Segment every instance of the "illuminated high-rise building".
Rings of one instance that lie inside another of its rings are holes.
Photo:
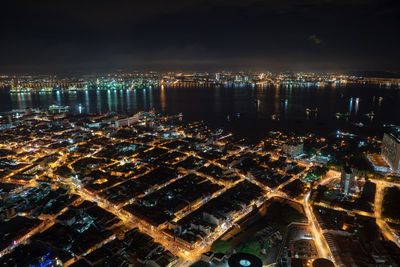
[[[399,166],[400,168],[400,135],[397,133],[385,133],[383,137],[381,154],[384,159],[388,164],[393,172],[398,172],[400,171]]]
[[[295,140],[291,140],[282,145],[282,151],[286,154],[291,157],[296,157],[302,154],[303,152],[303,142],[302,142]]]
[[[354,169],[350,168],[349,166],[345,166],[342,171],[341,176],[341,182],[340,180],[341,185],[341,189],[344,194],[347,195],[351,192],[351,188],[355,185],[355,173]]]

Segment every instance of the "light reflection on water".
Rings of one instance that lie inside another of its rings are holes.
[[[0,92],[0,113],[16,109],[47,107],[53,105],[71,106],[73,112],[78,112],[80,104],[82,113],[103,113],[113,111],[124,113],[132,113],[142,110],[155,109],[159,111],[171,114],[182,112],[187,120],[204,120],[218,124],[226,124],[228,114],[231,119],[229,123],[256,130],[283,126],[287,128],[294,127],[293,121],[306,121],[312,126],[316,127],[318,123],[325,123],[324,127],[329,129],[354,122],[361,122],[372,123],[365,114],[375,112],[374,122],[391,122],[400,123],[400,105],[396,104],[400,102],[400,91],[369,88],[354,86],[348,88],[327,86],[329,87],[291,86],[237,87],[183,87],[179,88],[164,86],[144,89],[124,90],[109,90],[65,91],[26,93],[10,93],[4,90]],[[335,113],[349,113],[349,119],[345,122],[338,122]],[[306,109],[317,110],[317,114],[306,112]],[[276,120],[271,120],[274,115]]]

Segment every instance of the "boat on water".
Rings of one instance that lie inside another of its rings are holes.
[[[358,122],[353,124],[356,126],[359,127],[364,127],[365,126],[362,122]]]
[[[374,111],[371,111],[371,112],[364,114],[372,120],[375,116],[375,115]]]
[[[309,108],[306,108],[306,112],[308,116],[310,113],[316,113],[314,114],[318,113],[318,108],[313,109]]]
[[[337,112],[336,114],[336,118],[338,119],[343,118],[348,118],[349,117],[349,113],[348,112],[344,113]]]
[[[274,120],[279,120],[280,119],[280,115],[278,114],[272,114],[271,119]]]
[[[55,105],[51,105],[48,109],[50,110],[48,111],[61,113],[65,112],[69,112],[70,110],[70,106],[63,106]]]

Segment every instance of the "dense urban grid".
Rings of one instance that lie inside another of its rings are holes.
[[[1,116],[0,171],[0,266],[187,266],[208,263],[234,266],[232,262],[238,258],[243,267],[253,259],[240,259],[251,253],[266,266],[303,266],[326,259],[336,266],[397,266],[400,262],[400,217],[399,196],[400,128],[389,124],[382,139],[373,136],[365,137],[338,131],[334,137],[319,136],[313,133],[303,136],[279,132],[270,132],[258,143],[252,144],[221,129],[210,129],[205,122],[182,123],[182,114],[163,116],[153,111],[124,116],[115,113],[76,115],[65,112],[61,109],[36,110],[28,109],[22,112]]]

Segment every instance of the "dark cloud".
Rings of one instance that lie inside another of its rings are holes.
[[[296,0],[274,1],[248,0],[177,0],[163,1],[149,0],[131,1],[125,0],[103,1],[17,1],[3,2],[0,22],[3,26],[0,36],[0,71],[85,71],[112,70],[116,68],[191,69],[241,68],[264,69],[312,69],[321,70],[344,69],[397,69],[400,56],[398,50],[399,36],[397,27],[400,23],[399,1],[389,0]]]
[[[314,34],[312,35],[310,35],[308,39],[309,40],[313,42],[314,44],[319,45],[323,44],[324,42]]]

